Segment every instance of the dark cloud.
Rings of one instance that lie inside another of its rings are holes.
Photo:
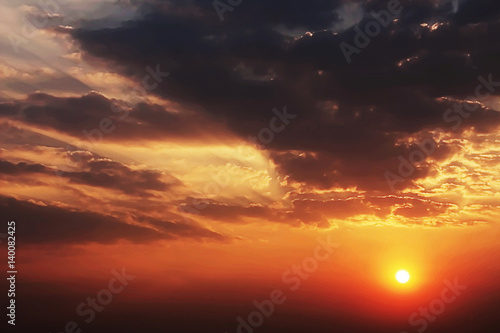
[[[454,20],[459,24],[479,23],[480,22],[497,20],[500,16],[500,2],[493,0],[466,0],[460,2],[459,10],[454,17]]]
[[[97,158],[90,153],[76,152],[71,152],[68,158],[72,159],[81,171],[63,171],[50,167],[39,164],[31,164],[24,162],[14,163],[4,160],[0,160],[0,174],[17,175],[35,173],[42,173],[51,176],[58,176],[69,180],[70,182],[75,183],[121,191],[130,195],[141,196],[149,196],[148,191],[165,191],[170,190],[172,186],[178,186],[182,183],[170,175],[151,170],[133,170],[129,167],[119,163],[110,160]]]
[[[223,16],[224,20],[222,22],[214,7],[214,1],[195,0],[179,1],[147,0],[142,5],[140,11],[147,14],[161,12],[159,13],[172,15],[186,19],[195,19],[202,20],[208,25],[217,26],[221,25],[244,24],[251,26],[264,25],[274,26],[279,24],[289,28],[321,29],[326,25],[338,20],[338,16],[336,10],[340,4],[348,2],[344,0],[312,0],[305,2],[298,0],[289,0],[255,1],[251,2],[243,1],[233,1],[234,6],[232,11],[225,11]]]
[[[85,139],[92,144],[107,140],[145,140],[167,138],[193,139],[215,137],[214,133],[223,134],[224,130],[221,125],[209,120],[206,116],[189,111],[181,113],[169,111],[158,105],[142,103],[132,106],[122,101],[108,99],[100,94],[92,93],[78,97],[58,97],[42,93],[29,94],[28,99],[21,101],[0,103],[0,116],[22,121],[31,125],[52,128],[79,138]]]
[[[199,202],[204,202],[201,209],[194,209],[188,205],[181,206],[182,211],[229,223],[247,223],[255,219],[288,224],[298,226],[302,224],[315,225],[321,227],[330,227],[329,219],[343,220],[360,215],[373,215],[383,219],[387,218],[391,214],[412,219],[432,216],[433,217],[443,214],[456,207],[452,204],[418,197],[403,196],[356,196],[346,199],[308,199],[300,197],[293,199],[290,207],[280,209],[261,206],[242,206],[228,205],[211,201],[197,200]]]
[[[178,186],[182,183],[175,178],[167,174],[152,170],[134,170],[129,167],[117,162],[108,159],[96,158],[91,154],[85,153],[74,152],[70,154],[70,158],[77,162],[84,171],[76,172],[65,172],[60,175],[70,179],[70,181],[89,185],[114,189],[118,189],[129,194],[143,194],[143,191],[151,190],[156,191],[164,191],[168,190],[173,186]]]
[[[157,105],[139,104],[109,138],[199,137],[226,127],[243,138],[254,135],[267,126],[274,115],[271,110],[285,106],[298,117],[267,146],[281,170],[295,179],[325,188],[332,185],[375,189],[384,185],[383,170],[389,168],[399,155],[408,155],[413,147],[396,144],[401,140],[438,127],[452,133],[452,128],[443,121],[443,114],[454,104],[439,98],[445,96],[462,99],[474,94],[479,75],[491,75],[498,81],[500,77],[500,49],[497,39],[500,29],[498,4],[492,1],[402,1],[403,10],[398,20],[390,23],[358,54],[352,54],[352,62],[348,64],[339,45],[343,42],[354,45],[356,27],[333,33],[334,25],[339,22],[337,11],[346,2],[334,1],[245,1],[231,12],[226,12],[227,20],[220,22],[211,3],[199,1],[177,2],[149,1],[139,8],[137,18],[123,23],[121,27],[101,29],[80,28],[68,31],[80,44],[87,59],[100,59],[119,73],[142,82],[147,66],[171,73],[152,93],[200,110],[196,114],[172,113]],[[118,121],[119,115],[110,114],[110,101],[99,95],[91,94],[78,99],[56,99],[36,93],[27,102],[32,104],[40,98],[44,102],[24,107],[27,120],[76,134],[95,128],[102,116]],[[473,127],[478,131],[489,131],[500,124],[499,113],[483,107],[465,122],[457,132]],[[373,17],[368,13],[387,9],[387,1],[361,1],[365,16],[358,25],[362,30]],[[427,175],[425,168],[411,177],[418,178]],[[5,114],[12,113],[13,105],[5,106]],[[290,154],[293,150],[306,152],[303,156]]]
[[[31,173],[43,173],[47,171],[47,169],[44,165],[38,164],[29,164],[24,162],[20,162],[16,164],[4,160],[0,160],[0,173],[14,175],[14,174]]]
[[[222,241],[228,240],[225,236],[193,224],[189,225],[165,221],[152,220],[145,218],[140,219],[143,223],[134,225],[123,222],[112,216],[83,211],[79,211],[53,206],[40,205],[11,198],[0,196],[0,218],[5,221],[16,220],[16,233],[21,236],[26,244],[33,243],[43,244],[60,243],[86,243],[90,242],[107,243],[115,242],[119,240],[126,240],[139,243],[165,239],[173,239],[181,237],[200,239],[210,239]]]

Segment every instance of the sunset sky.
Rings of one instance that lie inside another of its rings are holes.
[[[8,221],[16,221],[17,281],[15,326],[5,324],[9,332],[95,333],[116,332],[361,333],[393,332],[480,333],[499,332],[500,286],[500,1],[496,0],[101,0],[0,0],[0,233],[6,234]],[[113,290],[111,280],[124,271],[131,277],[94,316],[82,315],[80,304],[105,289]],[[411,279],[402,285],[394,277],[399,270],[407,270]],[[6,239],[2,239],[2,271],[7,271]],[[274,304],[269,316],[255,304]],[[427,316],[420,310],[431,307]]]

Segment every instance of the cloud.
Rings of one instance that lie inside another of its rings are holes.
[[[93,92],[79,97],[57,97],[49,94],[39,93],[30,94],[25,100],[0,103],[0,117],[20,121],[30,125],[42,128],[50,128],[77,138],[85,139],[91,143],[98,143],[105,139],[111,141],[138,140],[150,140],[168,138],[191,140],[205,140],[210,138],[214,139],[218,135],[230,135],[224,127],[209,118],[205,115],[187,111],[185,112],[171,111],[160,105],[143,103],[132,106],[120,100],[109,99],[98,93]]]
[[[47,167],[41,164],[31,164],[24,162],[14,163],[4,160],[0,160],[0,174],[17,175],[39,173],[55,177],[63,177],[71,182],[91,186],[117,190],[133,196],[149,196],[148,191],[165,191],[170,190],[172,186],[180,186],[181,182],[171,176],[152,170],[133,170],[129,167],[119,163],[106,159],[99,158],[90,153],[74,152],[69,155],[79,166],[82,171],[62,171],[51,167]]]
[[[40,164],[29,164],[22,162],[15,164],[4,160],[0,160],[0,173],[9,174],[11,175],[25,173],[43,173],[47,171],[46,167]]]
[[[458,24],[464,24],[477,23],[487,21],[493,21],[497,20],[500,16],[500,2],[493,0],[466,0],[460,2],[457,13],[455,14],[454,19]]]
[[[179,238],[208,239],[219,241],[225,241],[229,239],[225,236],[196,225],[179,224],[169,221],[150,220],[143,218],[146,223],[140,224],[128,224],[108,215],[104,215],[83,211],[70,210],[54,206],[36,204],[7,197],[0,196],[0,217],[5,221],[15,220],[17,228],[16,232],[23,235],[23,242],[30,244],[71,243],[87,243],[91,242],[104,243],[111,243],[120,240],[126,240],[138,243],[162,240],[169,240]]]
[[[86,21],[58,33],[72,37],[79,47],[82,58],[116,76],[142,83],[147,65],[171,73],[149,95],[181,107],[170,109],[159,103],[140,103],[134,106],[98,93],[68,98],[39,93],[30,94],[26,100],[0,103],[0,116],[36,127],[48,128],[73,136],[93,140],[103,138],[95,131],[103,119],[111,119],[113,129],[105,138],[111,142],[144,141],[219,140],[229,144],[258,134],[274,116],[272,109],[285,107],[297,117],[262,148],[271,165],[270,176],[276,170],[282,192],[298,189],[317,195],[310,200],[288,202],[292,210],[272,209],[250,203],[238,205],[233,202],[214,203],[198,213],[218,220],[261,218],[279,222],[289,218],[294,224],[311,223],[326,225],[331,218],[349,218],[361,214],[405,216],[409,218],[446,212],[442,206],[417,201],[406,206],[386,200],[374,209],[367,200],[335,201],[316,193],[334,188],[367,193],[367,197],[386,196],[390,189],[384,176],[385,171],[397,172],[400,156],[405,158],[418,147],[418,141],[440,132],[435,152],[408,177],[397,190],[411,192],[421,191],[423,181],[440,177],[440,166],[464,150],[458,140],[469,131],[480,135],[496,130],[500,124],[500,114],[484,103],[456,130],[442,118],[456,101],[468,101],[475,92],[479,74],[500,80],[499,50],[496,41],[500,28],[497,4],[484,0],[481,7],[470,1],[453,2],[449,1],[402,1],[403,10],[399,18],[388,23],[348,65],[339,45],[343,42],[353,44],[357,34],[372,19],[369,12],[387,9],[387,1],[358,1],[352,22],[344,22],[340,16],[349,6],[346,1],[260,1],[246,2],[227,15],[228,19],[221,23],[211,4],[203,1],[169,2],[151,0],[137,7],[137,12],[126,21],[113,21],[113,25],[102,27],[102,16],[96,22]],[[104,159],[83,165],[84,169],[63,173],[72,183],[118,189],[128,194],[170,190],[176,181],[155,171],[139,170]],[[27,173],[27,166],[3,164],[3,168]],[[472,11],[473,16],[463,16],[466,10]],[[334,29],[339,25],[346,24],[340,32]]]
[[[415,196],[368,196],[364,195],[354,196],[346,199],[334,198],[328,199],[318,195],[311,199],[298,197],[292,200],[289,207],[275,208],[260,206],[241,206],[229,205],[211,201],[207,201],[203,203],[203,208],[198,210],[189,209],[189,206],[181,206],[183,211],[196,215],[204,216],[217,221],[236,224],[255,222],[255,220],[283,223],[294,226],[311,225],[327,228],[331,226],[330,221],[348,221],[353,218],[361,216],[373,216],[375,220],[386,221],[389,217],[393,219],[404,217],[406,222],[412,220],[412,223],[426,224],[413,219],[434,217],[433,225],[443,220],[449,222],[447,214],[457,208],[456,204]],[[204,202],[201,198],[197,201]],[[457,220],[455,224],[461,224]]]
[[[361,188],[383,186],[382,170],[400,155],[408,154],[411,148],[396,144],[400,140],[437,127],[452,131],[443,120],[443,115],[452,104],[439,98],[446,96],[464,99],[475,91],[478,75],[492,73],[494,77],[500,77],[500,68],[495,58],[499,51],[495,42],[500,23],[477,8],[477,26],[466,25],[459,19],[462,11],[472,6],[471,2],[463,2],[455,14],[452,3],[442,2],[438,5],[430,1],[404,2],[400,21],[389,24],[348,66],[339,47],[341,42],[353,43],[357,31],[351,27],[340,33],[332,33],[332,23],[339,22],[335,10],[340,8],[341,2],[314,2],[302,8],[298,1],[286,2],[285,13],[277,14],[280,3],[266,4],[260,1],[244,4],[231,14],[244,19],[223,24],[213,24],[212,8],[195,1],[189,3],[198,7],[200,15],[187,17],[159,10],[152,12],[159,4],[152,1],[143,16],[113,29],[76,29],[71,32],[86,54],[104,59],[123,75],[140,80],[145,67],[157,64],[172,75],[153,93],[176,102],[198,105],[208,119],[214,119],[227,124],[230,130],[243,138],[257,133],[270,122],[272,108],[287,105],[290,112],[298,115],[296,122],[275,138],[266,148],[276,152],[272,156],[285,174],[307,181],[311,179],[298,176],[298,157],[287,158],[297,163],[286,162],[284,158],[291,150],[303,151],[309,156],[321,156],[303,162],[315,171],[313,184],[325,187],[338,184],[345,186],[356,185]],[[472,127],[479,131],[488,131],[500,124],[498,112],[484,108],[474,114],[460,130],[466,130]],[[384,1],[361,2],[366,13],[387,8]],[[285,34],[279,27],[311,29],[312,33],[297,37]],[[494,2],[484,2],[491,12],[497,12]],[[366,16],[358,25],[362,28],[372,17]],[[424,170],[414,177],[424,176],[428,173]],[[433,23],[438,23],[435,29],[428,29]]]

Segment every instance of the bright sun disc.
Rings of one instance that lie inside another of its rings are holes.
[[[410,274],[405,270],[401,270],[396,273],[396,279],[398,282],[403,284],[408,282],[410,278]]]

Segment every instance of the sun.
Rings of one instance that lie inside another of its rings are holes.
[[[404,284],[408,282],[410,278],[410,274],[405,270],[399,270],[396,274],[396,279],[399,283]]]

